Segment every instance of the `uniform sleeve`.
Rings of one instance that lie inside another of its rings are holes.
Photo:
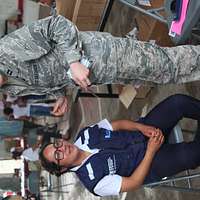
[[[47,98],[52,99],[50,98],[58,99],[60,97],[66,96],[67,91],[66,87],[64,87],[58,90],[54,90],[54,91],[47,94]]]
[[[19,61],[27,61],[36,59],[48,53],[52,48],[56,48],[62,56],[64,62],[69,64],[80,60],[81,54],[80,42],[78,36],[78,31],[75,25],[64,17],[59,15],[57,16],[53,16],[42,19],[34,22],[21,28],[6,36],[2,39],[0,43],[1,49],[5,53]]]
[[[106,176],[100,180],[96,186],[95,185],[94,191],[97,195],[102,196],[119,195],[121,187],[122,181],[122,177],[118,175],[108,175]]]

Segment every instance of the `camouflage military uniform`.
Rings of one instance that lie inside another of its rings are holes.
[[[35,22],[16,31],[6,36],[0,40],[0,72],[7,75],[11,79],[15,80],[4,86],[3,89],[14,95],[41,94],[54,94],[57,96],[62,95],[62,91],[65,86],[74,87],[74,82],[66,75],[70,64],[80,60],[83,53],[93,64],[90,70],[90,79],[94,84],[117,83],[133,83],[137,80],[148,81],[161,84],[170,83],[177,83],[193,81],[200,79],[200,62],[199,58],[200,50],[200,46],[182,46],[170,48],[162,48],[152,43],[138,41],[131,38],[127,38],[113,37],[110,33],[92,32],[79,32],[75,26],[65,18],[61,16],[53,16]]]

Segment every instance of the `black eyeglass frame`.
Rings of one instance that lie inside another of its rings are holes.
[[[61,139],[54,139],[53,147],[57,150],[54,151],[54,157],[57,162],[56,166],[57,164],[59,171],[60,169],[61,165],[60,167],[60,161],[64,159],[64,153],[60,150],[58,149],[61,148],[63,145],[63,140]],[[60,157],[61,154],[63,156]],[[59,156],[57,156],[58,154]]]

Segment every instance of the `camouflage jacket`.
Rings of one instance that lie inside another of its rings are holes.
[[[75,84],[68,78],[67,73],[70,63],[80,60],[81,56],[81,50],[78,46],[78,36],[76,27],[71,22],[60,16],[53,16],[32,23],[32,24],[24,26],[12,33],[7,35],[0,40],[0,72],[8,76],[9,78],[8,84],[4,85],[1,89],[6,92],[10,93],[10,95],[18,96],[22,96],[30,94],[40,95],[43,94],[48,94],[58,96],[63,95],[65,85],[71,86]]]
[[[84,53],[90,60],[93,64],[90,75],[90,79],[94,84],[99,83],[112,83],[112,77],[116,77],[116,62],[114,59],[116,53],[110,49],[109,44],[112,48],[112,35],[108,33],[92,32],[79,32],[73,23],[62,16],[58,15],[59,16],[54,15],[37,21],[23,27],[7,35],[0,40],[0,73],[7,75],[9,78],[9,82],[1,88],[3,90],[14,96],[22,96],[32,94],[39,95],[48,94],[58,96],[64,95],[63,94],[65,86],[71,87],[75,86],[74,82],[68,77],[67,72],[69,68],[69,64],[75,62],[79,61]],[[105,57],[106,55],[110,55],[111,59]],[[112,71],[112,73],[107,73],[108,71]]]

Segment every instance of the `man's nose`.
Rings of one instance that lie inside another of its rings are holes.
[[[64,152],[65,150],[65,146],[63,144],[62,146],[57,149],[61,151]]]

